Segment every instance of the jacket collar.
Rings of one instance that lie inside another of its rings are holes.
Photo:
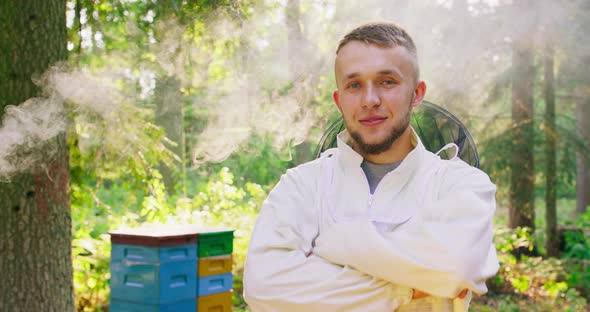
[[[379,188],[373,195],[375,198],[374,205],[369,213],[372,220],[379,223],[388,224],[402,224],[411,218],[415,213],[415,207],[411,205],[398,207],[393,211],[391,206],[383,203],[388,203],[390,198],[395,198],[402,190],[406,184],[413,180],[419,170],[426,168],[428,161],[433,155],[426,150],[413,128],[411,131],[411,140],[414,147],[412,151],[407,155],[399,166],[393,171],[387,174],[380,183],[387,185],[386,192],[378,191],[384,187]],[[360,165],[364,158],[350,146],[351,139],[347,131],[343,131],[338,135],[337,140],[338,159],[343,170],[360,171]],[[355,215],[355,213],[349,213],[341,211],[349,206],[344,205],[338,208],[343,215]],[[355,212],[358,207],[351,207]]]
[[[346,129],[337,135],[337,146],[340,156],[340,162],[345,167],[359,167],[363,161],[363,157],[351,147],[352,138]],[[419,165],[424,156],[425,149],[420,139],[413,128],[411,127],[411,142],[414,148],[404,159],[396,171],[409,174]]]

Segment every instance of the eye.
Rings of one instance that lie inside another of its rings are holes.
[[[361,87],[360,83],[356,82],[353,82],[347,85],[347,89],[359,89]]]
[[[390,86],[394,86],[396,83],[396,81],[392,79],[386,79],[382,81],[382,85],[389,87]]]

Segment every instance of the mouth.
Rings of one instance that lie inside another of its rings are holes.
[[[359,120],[360,123],[365,126],[371,127],[376,126],[384,122],[387,118],[385,117],[374,115],[375,116],[370,116]]]

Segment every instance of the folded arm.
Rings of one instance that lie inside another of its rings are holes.
[[[345,223],[336,224],[324,232],[317,240],[315,250],[317,254],[335,263],[350,266],[360,271],[395,283],[409,286],[439,297],[456,298],[464,288],[480,294],[488,291],[483,280],[494,275],[499,267],[492,241],[492,226],[495,207],[495,187],[483,173],[469,169],[462,172],[455,172],[460,178],[451,177],[448,184],[441,188],[441,197],[431,202],[407,224],[391,232],[379,233],[368,219],[360,219]],[[348,241],[345,247],[334,244],[334,241]],[[371,253],[371,257],[361,256]]]
[[[249,306],[256,311],[392,311],[400,305],[408,302],[411,297],[411,288],[398,286],[350,268],[331,263],[312,253],[312,242],[317,234],[317,214],[312,194],[314,185],[302,176],[300,172],[290,171],[283,177],[264,203],[251,238],[244,274],[244,295]]]

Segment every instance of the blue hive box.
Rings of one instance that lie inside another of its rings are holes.
[[[152,304],[168,303],[193,297],[196,284],[196,268],[197,264],[196,259],[184,261],[177,261],[161,263],[134,262],[125,260],[111,262],[111,298],[143,303]]]
[[[198,277],[196,297],[197,297],[226,292],[230,291],[232,289],[233,277],[231,273],[225,273],[227,274],[222,274],[203,277]]]
[[[197,261],[197,253],[196,234],[183,232],[179,229],[167,227],[163,229],[154,228],[134,229],[110,232],[112,245],[111,270],[111,304],[121,308],[113,311],[126,311],[139,305],[145,305],[140,311],[168,311],[162,309],[173,309],[179,305],[187,305],[187,300],[193,300],[196,287]]]
[[[180,261],[193,260],[197,258],[197,245],[195,244],[184,245],[165,247],[151,247],[123,244],[113,244],[111,251],[111,261],[115,262],[118,261],[150,263],[163,263],[175,261]]]

